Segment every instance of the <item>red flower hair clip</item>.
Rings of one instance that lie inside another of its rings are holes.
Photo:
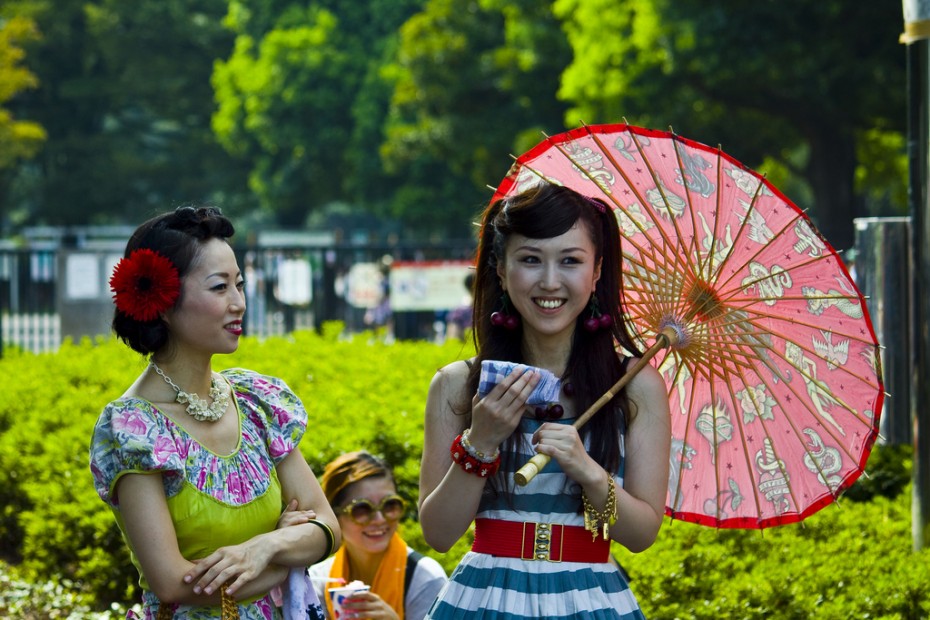
[[[109,281],[117,309],[131,318],[140,321],[151,321],[157,318],[160,313],[172,307],[180,294],[180,277],[177,269],[168,258],[150,249],[137,249],[130,253],[129,257],[121,259],[117,264]]]

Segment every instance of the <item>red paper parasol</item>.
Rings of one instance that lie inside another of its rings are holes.
[[[511,196],[544,179],[605,200],[614,208],[622,236],[624,270],[622,303],[644,351],[656,340],[651,360],[667,381],[672,420],[672,448],[666,513],[673,518],[721,528],[763,528],[802,520],[833,501],[860,476],[877,435],[883,396],[879,349],[864,301],[839,256],[800,210],[765,179],[721,151],[670,133],[620,124],[586,126],[549,138],[518,158],[493,198]]]

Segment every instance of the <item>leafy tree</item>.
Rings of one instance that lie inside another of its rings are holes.
[[[250,184],[265,207],[285,223],[298,224],[330,203],[343,202],[386,216],[404,219],[408,229],[460,237],[471,235],[470,222],[489,194],[486,185],[498,183],[509,165],[508,155],[541,140],[540,130],[560,129],[565,106],[555,100],[559,74],[569,58],[568,46],[556,20],[546,6],[524,0],[435,0],[403,3],[370,0],[362,5],[333,2],[309,3],[237,1],[231,4],[226,23],[237,35],[234,54],[218,65],[213,77],[218,107],[212,123],[227,150],[251,163]]]
[[[37,37],[34,21],[21,17],[14,17],[6,21],[0,16],[0,105],[4,104],[16,96],[20,91],[37,86],[37,80],[34,74],[21,65],[25,51],[17,44]],[[32,156],[40,147],[45,138],[45,133],[41,126],[33,122],[15,120],[10,112],[0,107],[0,170],[10,167],[19,159]]]
[[[35,39],[38,35],[34,22],[24,17],[4,18],[0,13],[0,198],[7,191],[12,175],[12,170],[19,161],[32,157],[40,148],[46,138],[45,130],[37,123],[26,120],[20,120],[8,109],[2,107],[24,90],[37,87],[38,81],[36,76],[21,64],[25,54],[21,46],[23,42]],[[0,231],[15,218],[10,209],[2,208],[0,212]],[[4,203],[0,199],[0,207]]]
[[[822,232],[838,249],[850,246],[853,240],[852,218],[870,214],[865,199],[881,195],[884,205],[903,196],[901,140],[905,119],[904,49],[896,42],[902,23],[900,6],[894,3],[792,0],[745,2],[726,0],[710,3],[696,0],[555,0],[554,10],[563,19],[575,56],[565,73],[560,95],[573,104],[571,115],[585,118],[589,122],[615,122],[625,115],[632,123],[662,128],[671,125],[684,135],[714,145],[722,143],[726,151],[752,167],[771,162],[807,185],[807,190],[784,186],[770,174],[773,181],[811,211]],[[858,159],[866,154],[886,163],[877,168],[871,160]]]
[[[249,163],[249,185],[264,208],[275,213],[281,224],[302,224],[309,213],[337,200],[359,204],[366,199],[380,199],[374,189],[387,192],[377,152],[389,91],[379,74],[384,55],[389,52],[398,27],[419,6],[420,1],[370,0],[352,3],[334,1],[300,2],[265,2],[238,0],[231,2],[225,23],[236,35],[234,50],[228,59],[217,63],[213,78],[218,108],[213,117],[213,128],[227,151]]]
[[[213,59],[228,49],[232,39],[218,23],[226,8],[225,0],[170,0],[128,3],[117,0],[59,0],[54,3],[27,1],[7,3],[9,10],[33,18],[44,38],[29,47],[28,64],[40,81],[39,89],[17,100],[16,112],[41,124],[49,132],[46,146],[34,161],[20,166],[6,202],[28,210],[27,223],[82,224],[121,220],[135,222],[152,212],[183,202],[209,200],[226,204],[242,193],[241,176],[216,143],[208,124],[213,102],[209,80]]]
[[[486,186],[498,184],[510,165],[509,154],[518,154],[542,139],[541,133],[561,130],[565,106],[555,98],[561,72],[570,59],[567,43],[547,3],[522,0],[429,0],[421,13],[411,18],[402,28],[397,63],[390,68],[394,89],[383,154],[389,170],[410,180],[397,195],[394,209],[413,219],[447,223],[447,229],[461,232],[491,195]]]

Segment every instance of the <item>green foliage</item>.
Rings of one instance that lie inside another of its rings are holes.
[[[225,25],[237,36],[234,50],[226,60],[217,61],[212,79],[218,107],[213,117],[213,128],[225,149],[250,163],[249,184],[264,208],[276,214],[281,223],[302,224],[309,212],[320,210],[331,201],[363,198],[370,203],[384,199],[371,191],[385,191],[383,170],[377,153],[389,90],[380,73],[384,55],[390,50],[400,24],[420,5],[419,1],[390,2],[371,0],[364,2],[279,2],[269,11],[267,2],[240,0],[231,2]]]
[[[242,173],[217,144],[208,124],[213,103],[209,79],[214,59],[228,53],[233,38],[220,25],[227,0],[161,0],[157,2],[124,2],[120,0],[16,0],[4,3],[9,11],[31,18],[42,37],[26,46],[28,67],[38,80],[38,87],[16,98],[9,109],[19,117],[39,124],[48,135],[41,152],[16,168],[10,195],[0,194],[0,201],[26,213],[24,224],[100,224],[122,219],[138,223],[149,210],[183,202],[221,200],[225,206],[234,206],[232,196],[243,192]]]
[[[0,360],[4,398],[0,403],[0,538],[7,561],[17,562],[22,575],[36,582],[61,576],[74,582],[75,587],[97,601],[134,602],[137,577],[112,514],[94,491],[88,465],[88,446],[93,427],[103,406],[120,395],[144,368],[144,361],[117,340],[66,344],[54,355],[9,354]],[[303,399],[311,421],[300,449],[316,472],[339,453],[362,448],[382,455],[395,465],[400,492],[416,504],[422,440],[423,411],[428,383],[438,368],[470,353],[459,341],[440,346],[427,343],[403,341],[388,345],[371,333],[350,337],[341,333],[339,325],[328,324],[322,336],[312,332],[295,332],[291,336],[263,340],[245,338],[237,354],[214,359],[217,368],[244,367],[280,377]]]
[[[654,547],[637,556],[621,550],[616,557],[632,576],[632,587],[650,620],[738,618],[821,619],[877,618],[924,619],[930,611],[930,548],[915,553],[911,550],[909,494],[903,493],[892,499],[878,497],[867,503],[844,502],[835,507],[827,507],[801,524],[759,531],[711,530],[673,521],[665,524]]]
[[[911,472],[913,464],[913,447],[909,445],[897,445],[881,444],[874,447],[866,466],[866,472],[842,495],[846,499],[858,502],[867,502],[878,496],[890,498],[898,496],[908,485],[911,481]]]
[[[884,210],[903,207],[903,136],[905,120],[905,55],[897,41],[901,26],[901,9],[893,3],[852,3],[842,0],[762,2],[681,0],[636,0],[620,4],[612,0],[555,0],[554,10],[562,19],[575,56],[565,70],[560,95],[572,104],[569,121],[579,117],[589,122],[617,122],[625,116],[631,123],[659,128],[671,126],[681,134],[714,146],[722,143],[724,150],[747,165],[758,166],[767,158],[781,160],[810,190],[793,195],[802,208],[809,208],[825,236],[837,248],[847,248],[853,243],[852,218],[867,215],[866,200]],[[799,165],[791,159],[800,152],[807,156]]]
[[[437,216],[451,218],[460,228],[473,216],[477,206],[488,199],[486,185],[497,186],[511,164],[507,154],[515,155],[543,139],[542,131],[551,133],[562,128],[564,105],[555,98],[561,71],[569,60],[568,45],[547,3],[512,0],[429,0],[421,11],[402,25],[396,60],[384,69],[392,80],[393,92],[382,151],[387,169],[410,178],[416,183],[437,192],[444,209],[440,212],[435,209],[436,199],[428,200],[409,186],[398,209],[418,219],[436,220]]]
[[[654,547],[638,555],[614,545],[615,556],[632,576],[633,589],[651,620],[730,618],[918,619],[930,614],[930,550],[911,551],[909,474],[911,454],[906,447],[879,446],[867,466],[870,476],[852,487],[838,506],[829,506],[801,524],[758,531],[713,530],[679,522],[666,522]],[[0,548],[12,553],[14,568],[0,566],[0,616],[118,618],[126,605],[137,602],[136,578],[112,515],[92,489],[87,452],[92,426],[105,403],[119,396],[144,367],[143,361],[115,339],[65,345],[53,355],[8,354],[0,360],[3,399],[0,403]],[[346,336],[338,323],[325,324],[321,334],[302,332],[262,341],[245,337],[237,354],[215,358],[217,368],[243,366],[281,377],[302,397],[310,416],[310,426],[300,449],[316,471],[340,452],[362,448],[381,454],[394,464],[400,492],[416,505],[422,438],[422,415],[428,382],[438,367],[471,354],[471,348],[454,341],[442,346],[417,341],[386,344],[373,333]],[[472,543],[469,533],[446,555],[428,549],[413,510],[400,529],[408,543],[435,558],[450,572]]]
[[[105,611],[94,611],[93,599],[81,593],[71,581],[58,579],[35,581],[24,578],[16,568],[0,561],[0,617],[36,620],[43,619],[62,618],[90,620],[113,620],[125,618],[127,610],[125,606],[114,603]],[[136,605],[136,614],[141,612],[140,606]]]
[[[34,21],[20,16],[7,19],[0,13],[0,106],[4,105],[21,91],[37,87],[37,77],[22,64],[25,54],[21,46],[22,42],[35,39],[38,35]],[[15,120],[9,110],[0,107],[0,170],[10,167],[21,158],[28,158],[35,154],[46,137],[44,129],[35,122]]]
[[[859,163],[856,170],[856,191],[867,196],[871,216],[882,216],[905,215],[907,206],[908,176],[907,151],[904,143],[905,137],[902,133],[875,128],[864,131],[857,143],[857,159]]]
[[[566,127],[622,120],[658,128],[672,127],[690,138],[724,146],[729,154],[782,180],[775,184],[811,214],[834,247],[852,245],[852,216],[901,214],[905,201],[905,49],[896,41],[901,28],[901,9],[896,3],[794,0],[766,2],[679,0],[356,0],[55,0],[4,0],[0,14],[0,225],[138,223],[142,214],[188,201],[211,201],[258,224],[302,225],[334,204],[385,218],[411,236],[467,237],[474,217],[509,167],[510,158]]]

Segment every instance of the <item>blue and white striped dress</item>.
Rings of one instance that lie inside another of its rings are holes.
[[[499,557],[470,551],[465,555],[425,617],[432,620],[469,619],[521,620],[546,618],[563,620],[569,618],[592,620],[628,620],[644,618],[636,599],[615,563],[550,562]],[[505,478],[514,486],[512,508],[504,494],[495,497],[485,492],[476,517],[521,522],[559,523],[565,525],[584,526],[578,486],[566,477],[554,459],[524,488],[512,483],[513,470],[523,465],[534,453],[519,454]],[[543,422],[524,417],[519,428],[528,447],[532,435]],[[623,481],[623,458],[614,478],[619,486]],[[566,418],[558,422],[569,424],[574,420]]]

